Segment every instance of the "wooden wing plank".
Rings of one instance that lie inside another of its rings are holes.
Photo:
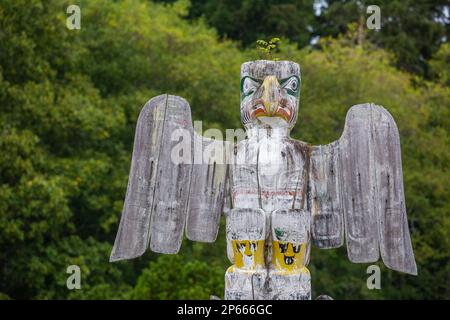
[[[375,172],[376,176],[376,195],[375,199],[379,223],[379,236],[381,256],[386,266],[395,270],[416,275],[417,269],[412,248],[407,218],[404,195],[400,142],[398,130],[395,122],[392,117],[385,109],[378,106],[372,106],[372,112],[373,126],[372,130],[373,136]]]
[[[344,237],[343,214],[340,192],[342,188],[340,174],[341,175],[339,149],[339,144],[336,142],[328,145],[313,147],[312,151],[310,175],[310,202],[312,217],[312,241],[315,246],[322,249],[335,248],[340,247],[343,243]]]
[[[158,165],[158,156],[161,145],[160,140],[164,124],[164,118],[167,102],[167,95],[160,95],[148,101],[140,113],[137,123],[134,144],[131,166],[124,206],[118,231],[113,249],[111,254],[110,261],[135,258],[143,254],[147,248],[149,237],[151,211],[156,179],[156,172]]]
[[[226,157],[227,152],[225,141],[214,140],[198,135],[194,132],[194,138],[201,147],[200,159],[202,163],[194,163],[193,167],[190,191],[186,229],[186,235],[188,239],[201,242],[214,242],[216,239],[220,222],[220,218],[224,204],[225,185],[227,172]]]
[[[377,262],[379,256],[378,230],[377,215],[374,199],[376,182],[375,179],[375,170],[373,161],[374,149],[371,132],[372,125],[371,108],[369,104],[353,106],[347,114],[345,129],[343,134],[339,141],[340,147],[342,183],[342,193],[347,250],[350,261],[357,263]]]
[[[192,156],[192,145],[193,131],[190,107],[186,100],[176,96],[168,95],[165,115],[163,132],[161,136],[161,148],[159,153],[158,168],[156,174],[156,187],[154,197],[151,224],[151,230],[150,247],[152,251],[160,253],[172,254],[178,252],[182,242],[185,225],[193,159]],[[174,161],[174,157],[173,150],[182,150],[189,153],[185,162]],[[183,139],[179,138],[179,132],[185,132]],[[179,148],[182,142],[183,147]]]
[[[312,231],[313,243],[320,248],[338,247],[342,242],[342,235],[337,232],[343,229],[350,261],[358,263],[376,262],[380,255],[388,268],[416,275],[417,271],[408,227],[404,196],[400,141],[397,127],[391,115],[384,108],[371,104],[363,104],[352,107],[347,114],[344,132],[339,140],[328,145],[313,147],[311,162],[310,181],[310,205],[312,213]],[[339,216],[344,218],[344,228],[339,228]],[[331,236],[335,232],[335,237]]]

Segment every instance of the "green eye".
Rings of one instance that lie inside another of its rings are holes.
[[[257,80],[247,76],[247,77],[242,78],[241,83],[241,96],[242,98],[250,95],[254,93],[260,85],[260,81]]]
[[[286,89],[287,93],[289,94],[297,97],[299,93],[300,81],[300,79],[296,76],[291,76],[291,77],[284,79],[280,81],[282,88]]]
[[[293,91],[297,91],[298,87],[298,80],[295,78],[293,78],[289,80],[285,86],[285,88]]]

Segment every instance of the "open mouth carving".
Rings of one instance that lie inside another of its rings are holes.
[[[279,117],[283,119],[288,122],[290,121],[293,110],[292,106],[289,104],[287,99],[284,98],[280,100],[279,104],[275,110],[271,112],[267,112],[266,108],[264,106],[264,101],[261,99],[256,99],[251,101],[250,104],[251,108],[250,109],[250,119],[252,119],[263,116],[266,117]]]
[[[288,256],[284,255],[284,263],[287,265],[292,265],[294,262],[294,256]]]

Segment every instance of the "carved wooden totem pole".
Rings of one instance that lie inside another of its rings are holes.
[[[221,214],[225,211],[226,221],[227,253],[232,265],[225,273],[225,299],[311,299],[310,273],[307,268],[311,243],[320,250],[341,247],[345,240],[350,261],[356,263],[376,262],[380,256],[388,268],[415,275],[417,271],[410,238],[405,207],[399,137],[398,130],[392,116],[382,107],[371,104],[356,105],[348,111],[343,134],[339,140],[323,146],[315,146],[290,138],[289,134],[297,119],[300,91],[300,66],[295,62],[259,60],[245,63],[241,67],[241,118],[248,137],[231,149],[226,142],[207,139],[194,132],[189,104],[179,96],[161,95],[150,100],[141,111],[137,124],[131,168],[122,217],[110,261],[135,258],[143,254],[149,245],[153,252],[172,254],[178,252],[185,232],[188,239],[203,242],[215,242]],[[174,161],[173,155],[180,142],[172,137],[174,132],[185,132],[183,161]]]

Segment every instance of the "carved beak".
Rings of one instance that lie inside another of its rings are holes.
[[[271,117],[276,111],[279,103],[280,95],[280,84],[275,76],[271,75],[266,77],[263,82],[261,86],[263,90],[262,96],[261,98],[263,102],[266,112]]]

